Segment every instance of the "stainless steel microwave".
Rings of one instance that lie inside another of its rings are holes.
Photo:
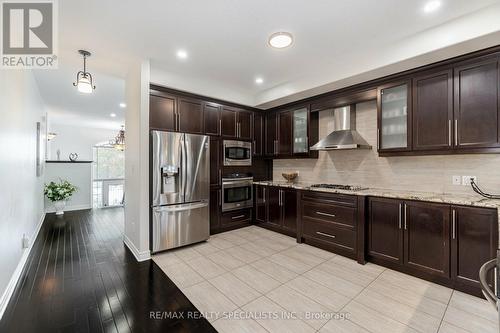
[[[230,140],[223,140],[223,154],[224,166],[252,166],[252,146],[251,142],[240,141]]]

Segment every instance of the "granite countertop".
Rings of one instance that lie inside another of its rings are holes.
[[[464,194],[442,193],[423,192],[387,189],[373,188],[352,191],[348,190],[329,189],[321,188],[313,188],[310,183],[287,183],[283,181],[262,181],[260,182],[254,182],[254,184],[272,186],[276,186],[292,188],[304,190],[332,193],[346,194],[362,196],[371,196],[393,198],[398,199],[415,200],[460,205],[493,208],[499,209],[499,216],[500,214],[500,200],[488,199],[476,194]]]

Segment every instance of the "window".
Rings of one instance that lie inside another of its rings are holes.
[[[94,147],[93,179],[93,207],[96,208],[119,206],[123,205],[124,195],[124,152],[111,147],[101,146]]]

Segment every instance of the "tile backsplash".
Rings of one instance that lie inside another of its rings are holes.
[[[477,176],[479,185],[487,192],[500,193],[500,154],[441,155],[427,156],[387,157],[379,157],[376,151],[376,125],[377,119],[376,102],[357,103],[356,110],[357,131],[373,146],[372,150],[358,150],[320,151],[318,159],[299,159],[273,160],[273,174],[274,180],[283,180],[281,173],[285,171],[299,171],[298,181],[305,182],[349,184],[380,188],[438,192],[439,193],[474,193],[470,186],[452,185],[452,176],[457,175]],[[333,129],[331,111],[321,111],[319,117],[319,137],[323,138]]]

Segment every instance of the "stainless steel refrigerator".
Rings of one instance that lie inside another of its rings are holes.
[[[151,245],[153,253],[202,241],[208,239],[210,230],[209,221],[209,136],[159,131],[151,131],[152,148],[151,171],[152,202]]]

